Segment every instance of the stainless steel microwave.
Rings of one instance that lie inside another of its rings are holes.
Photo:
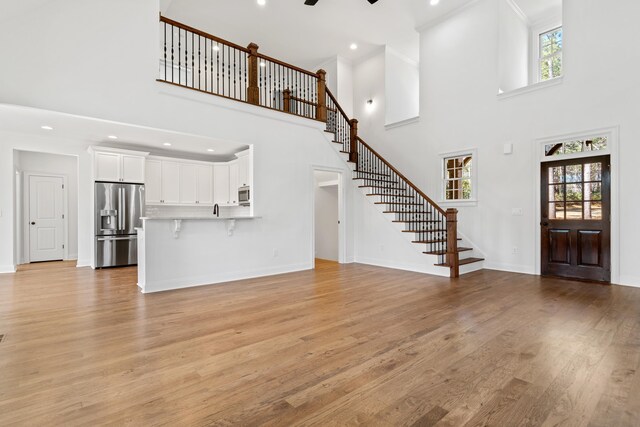
[[[251,201],[250,192],[250,187],[248,186],[244,186],[239,188],[238,193],[238,202],[240,206],[250,206],[250,199]]]

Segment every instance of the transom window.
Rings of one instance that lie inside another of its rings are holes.
[[[459,156],[444,158],[444,178],[445,200],[451,201],[458,200],[471,200],[473,193],[473,176],[472,172],[473,164],[473,159],[471,154],[467,154]]]
[[[602,162],[589,163],[554,167],[549,167],[549,186],[548,190],[549,200],[549,219],[568,220],[602,220]]]
[[[608,137],[597,137],[597,138],[569,141],[558,143],[554,143],[545,145],[545,155],[546,157],[567,155],[586,152],[590,152],[606,150],[608,147]]]
[[[543,33],[539,35],[539,75],[540,81],[546,81],[561,76],[562,72],[563,30],[561,26],[552,30]]]

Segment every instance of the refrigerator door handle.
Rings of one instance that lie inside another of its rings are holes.
[[[125,215],[126,209],[125,205],[124,188],[119,188],[119,207],[120,205],[118,220],[118,224],[120,232],[125,230]]]

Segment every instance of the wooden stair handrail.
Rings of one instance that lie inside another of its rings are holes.
[[[229,46],[249,54],[249,50],[247,47],[243,47],[234,43],[213,35],[197,29],[195,28],[171,19],[160,15],[160,21],[182,29],[196,34],[201,36],[215,41],[222,44]]]
[[[326,92],[328,96],[333,102],[335,106],[338,110],[349,123],[350,121],[350,120],[348,116],[337,101],[337,100],[328,88],[327,87]]]
[[[446,211],[439,206],[407,178],[392,165],[382,156],[378,153],[361,138],[357,137],[359,142],[362,144],[376,156],[385,164],[396,174],[417,192],[421,196],[439,212],[446,217]]]

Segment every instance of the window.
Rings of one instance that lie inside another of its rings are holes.
[[[546,157],[567,155],[579,153],[598,151],[607,150],[608,146],[608,137],[598,137],[596,138],[581,140],[576,140],[549,144],[545,145],[545,155]]]
[[[454,157],[444,157],[444,197],[445,201],[473,200],[473,155],[469,152],[468,154],[458,155]]]
[[[558,77],[562,75],[562,60],[563,38],[563,30],[561,26],[552,30],[543,33],[539,35],[539,81],[546,81]]]

